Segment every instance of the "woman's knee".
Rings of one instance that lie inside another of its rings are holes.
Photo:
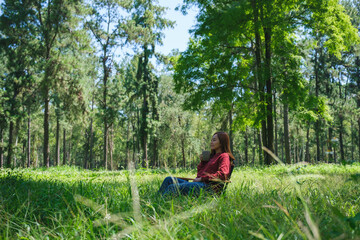
[[[164,181],[164,182],[168,182],[175,183],[176,181],[174,177],[169,176],[165,178]]]

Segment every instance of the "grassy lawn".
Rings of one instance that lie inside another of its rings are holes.
[[[360,239],[360,164],[346,165],[321,165],[272,166],[265,168],[236,167],[232,176],[232,182],[227,189],[225,194],[219,197],[204,194],[198,198],[183,196],[174,199],[161,197],[156,193],[163,179],[168,175],[179,176],[194,176],[196,172],[185,170],[138,170],[133,174],[127,171],[91,171],[68,167],[59,167],[47,169],[0,169],[0,239],[158,239]]]

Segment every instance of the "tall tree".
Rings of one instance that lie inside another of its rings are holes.
[[[2,5],[3,12],[1,16],[0,26],[0,30],[3,36],[0,41],[0,50],[7,58],[6,64],[8,73],[4,78],[5,82],[4,86],[7,100],[7,107],[9,127],[8,151],[6,163],[6,167],[10,167],[13,159],[14,149],[14,142],[17,137],[18,129],[15,125],[19,126],[21,119],[25,116],[25,111],[22,107],[27,97],[27,89],[33,89],[35,69],[34,68],[38,54],[37,50],[39,42],[37,38],[34,6],[34,2],[30,1],[5,1]]]
[[[0,68],[4,70],[3,73],[0,73],[0,120],[0,168],[3,168],[4,166],[4,135],[6,127],[6,122],[5,107],[5,103],[6,103],[4,86],[5,82],[5,73],[6,67],[4,62],[2,63],[0,63]],[[1,56],[3,56],[4,55],[0,55]]]
[[[109,82],[113,76],[112,73],[114,66],[114,60],[116,48],[120,45],[121,35],[120,35],[123,25],[121,13],[125,11],[128,8],[131,1],[127,0],[117,1],[119,0],[95,0],[91,2],[92,8],[92,13],[90,19],[87,23],[87,25],[91,31],[99,47],[101,66],[102,64],[102,75],[101,77],[102,81],[101,85],[102,97],[99,101],[102,110],[103,124],[103,165],[107,170],[108,166],[108,131],[109,127],[112,123],[109,120],[109,108],[108,106],[109,102],[108,89]]]
[[[161,60],[164,58],[155,49],[156,45],[162,44],[163,30],[173,25],[173,22],[168,20],[163,17],[165,13],[165,8],[157,5],[157,1],[145,0],[134,0],[132,8],[131,18],[125,31],[129,41],[133,42],[139,49],[137,72],[136,77],[138,82],[139,82],[142,100],[141,117],[141,125],[140,129],[142,150],[143,154],[143,159],[142,163],[143,167],[149,167],[148,154],[148,147],[149,135],[152,139],[152,165],[157,161],[158,141],[156,133],[159,119],[158,104],[158,79],[153,72],[153,67],[150,61],[153,56]]]
[[[237,77],[232,79],[231,84],[236,87],[238,96],[242,96],[248,91],[250,98],[241,101],[251,109],[255,99],[257,104],[257,110],[252,113],[253,122],[261,122],[262,144],[272,152],[274,139],[272,98],[274,77],[273,70],[275,58],[281,57],[276,52],[278,36],[289,36],[296,33],[300,29],[304,29],[304,33],[309,35],[320,30],[325,37],[324,46],[328,48],[330,53],[340,57],[340,51],[347,49],[352,41],[358,41],[358,37],[347,16],[337,1],[329,0],[318,1],[304,0],[282,1],[268,1],[241,1],[185,0],[185,6],[195,4],[201,9],[197,17],[198,23],[193,31],[196,38],[190,43],[188,49],[182,55],[175,70],[175,78],[178,87],[187,91],[194,90],[192,96],[201,102],[210,100],[217,97],[211,90],[215,89],[219,92],[218,86],[223,86],[228,83],[223,76],[233,74]],[[271,164],[273,160],[270,155],[265,154],[265,164]],[[231,67],[224,71],[220,71],[225,64],[224,59],[228,61]],[[288,90],[298,92],[296,88],[302,84],[293,84],[294,89]],[[249,74],[238,74],[241,67]],[[289,46],[293,47],[299,41],[294,41]],[[236,28],[232,27],[234,22],[238,23]],[[221,91],[222,96],[227,91]],[[216,65],[216,61],[223,64]]]
[[[61,69],[59,63],[59,56],[61,55],[57,47],[60,41],[66,36],[70,36],[74,33],[77,33],[76,29],[79,27],[81,15],[84,13],[84,4],[82,0],[38,0],[36,3],[36,20],[39,25],[38,34],[41,39],[39,51],[40,51],[41,55],[43,75],[41,83],[41,90],[44,106],[44,134],[43,161],[45,166],[49,167],[50,163],[49,154],[50,154],[49,143],[49,127],[50,103],[52,91],[54,87],[54,81],[55,77]]]

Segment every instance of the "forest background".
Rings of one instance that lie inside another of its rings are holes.
[[[165,30],[171,28],[175,23],[165,18],[165,9],[155,0],[4,0],[1,5],[0,32],[0,163],[0,167],[34,167],[64,165],[74,165],[86,168],[125,169],[133,162],[137,168],[192,167],[197,166],[199,152],[208,148],[212,134],[220,130],[228,132],[231,138],[231,147],[238,164],[270,165],[275,160],[262,149],[267,147],[286,163],[307,162],[349,163],[360,160],[360,71],[359,48],[360,0],[237,0],[185,0],[177,7],[184,15],[193,8],[197,9],[196,24],[191,31],[191,38],[185,51],[174,51],[166,56],[158,51]]]

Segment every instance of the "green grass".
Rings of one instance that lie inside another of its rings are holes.
[[[132,174],[128,171],[113,172],[80,170],[74,167],[61,167],[46,169],[0,169],[0,239],[115,239],[119,238],[136,239],[360,239],[360,164],[346,165],[321,165],[297,165],[285,166],[279,165],[260,168],[241,167],[234,170],[231,183],[223,196],[216,197],[204,194],[198,198],[183,196],[173,199],[160,197],[156,193],[163,179],[170,174],[174,176],[194,176],[196,171],[182,170],[139,170]]]

